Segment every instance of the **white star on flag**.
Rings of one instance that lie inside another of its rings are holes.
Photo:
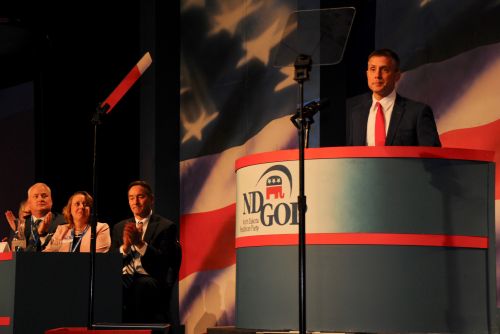
[[[180,118],[181,116],[181,122],[186,131],[181,143],[184,143],[190,139],[194,137],[200,141],[202,140],[202,132],[205,127],[220,114],[217,112],[207,115],[206,111],[203,109],[201,112],[199,117],[193,122],[188,121],[185,115],[181,113]]]
[[[246,8],[244,1],[237,7],[232,9],[228,9],[228,5],[224,2],[223,3],[224,9],[218,15],[214,16],[215,25],[212,29],[207,35],[213,35],[218,33],[223,30],[228,31],[233,37],[239,23],[246,17],[250,15],[260,7],[262,6],[262,3],[256,4],[252,4]]]

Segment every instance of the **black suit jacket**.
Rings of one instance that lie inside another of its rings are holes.
[[[59,225],[67,224],[62,214],[52,212],[52,219],[49,225],[46,238],[44,242],[41,246],[41,250],[43,250],[49,242],[52,236],[55,232]],[[31,225],[34,216],[30,215],[25,217],[25,230],[24,232],[27,242],[30,238],[31,234]],[[35,251],[37,250],[28,243],[26,251]]]
[[[441,145],[432,110],[428,105],[408,99],[397,94],[386,138],[386,146],[433,146],[440,147]],[[372,102],[372,92],[351,98],[347,103],[346,115],[347,125],[347,146],[366,146],[366,137],[368,117]]]
[[[145,232],[143,240],[148,244],[146,252],[141,258],[142,265],[148,274],[156,279],[162,284],[168,283],[167,278],[169,271],[176,265],[177,227],[173,222],[159,215],[153,214],[150,219]],[[112,240],[112,249],[118,252],[123,242],[123,233],[124,227],[127,222],[135,222],[135,218],[129,218],[118,223],[113,227]],[[124,265],[130,262],[130,257],[124,257]]]

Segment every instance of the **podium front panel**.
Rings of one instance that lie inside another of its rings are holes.
[[[473,159],[454,159],[452,154],[440,155],[439,149],[417,148],[415,156],[399,156],[386,147],[380,157],[336,156],[333,148],[319,158],[309,157],[305,163],[305,194],[307,198],[306,229],[306,317],[308,331],[488,333],[494,324],[496,305],[494,239],[494,166],[492,162]],[[237,247],[237,327],[271,330],[298,329],[298,244],[297,229],[298,161],[291,159],[278,161],[279,152],[274,152],[272,162],[262,161],[237,169],[236,243]]]
[[[15,292],[13,288],[15,285],[15,263],[13,260],[13,253],[10,252],[6,253],[0,253],[0,275],[1,279],[0,290],[0,333],[12,333],[12,316],[14,312],[14,300]]]
[[[88,317],[90,270],[90,257],[88,253],[20,253],[11,253],[11,259],[0,261],[0,274],[2,278],[1,292],[3,292],[0,305],[0,316],[10,317],[10,326],[0,326],[0,333],[42,333],[46,330],[61,327],[81,327],[87,325]],[[106,254],[96,254],[96,263],[94,301],[94,322],[121,322],[122,292],[121,274],[122,260],[120,254],[108,253]]]

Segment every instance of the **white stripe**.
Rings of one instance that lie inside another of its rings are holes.
[[[235,300],[236,264],[220,270],[193,273],[179,282],[180,310],[181,323],[185,325],[185,333],[200,333],[200,328],[196,328],[201,322],[203,326],[202,334],[206,332],[206,327],[211,327],[225,325],[234,325],[235,321]],[[185,305],[187,297],[192,301],[189,305]],[[188,293],[193,293],[196,295],[192,297]]]
[[[136,65],[140,73],[142,74],[148,69],[152,62],[152,59],[149,52],[146,52],[139,62]]]
[[[260,152],[264,152],[297,147],[297,132],[295,128],[292,124],[288,115],[270,122],[256,135],[247,141],[244,145],[231,148],[219,154],[205,156],[187,160],[180,162],[181,186],[181,200],[182,214],[212,211],[218,209],[223,208],[235,202],[236,191],[235,166],[235,161],[244,156]],[[208,169],[210,169],[206,178],[202,183],[196,176]],[[193,196],[192,190],[200,192],[193,203],[186,201]]]
[[[438,130],[441,134],[452,130],[480,126],[493,122],[500,118],[500,96],[498,89],[500,82],[500,58],[496,55],[500,54],[500,43],[477,48],[441,62],[423,65],[414,70],[406,72],[402,75],[398,88],[400,94],[429,104],[433,109],[436,119]]]

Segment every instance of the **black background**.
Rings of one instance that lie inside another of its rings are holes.
[[[126,196],[128,183],[145,176],[141,174],[140,145],[142,136],[140,127],[141,113],[151,112],[163,123],[156,126],[156,139],[178,142],[178,115],[171,115],[172,120],[160,115],[159,109],[166,105],[162,99],[168,99],[172,109],[178,110],[178,83],[179,77],[178,54],[178,27],[179,3],[162,5],[157,1],[91,1],[70,2],[50,1],[18,1],[0,13],[0,88],[11,87],[27,81],[34,81],[35,155],[34,182],[46,182],[52,189],[54,210],[60,212],[71,194],[78,190],[92,191],[93,182],[94,130],[91,120],[99,103],[105,99],[146,52],[152,50],[153,64],[110,113],[104,116],[97,130],[97,184],[97,208],[100,221],[112,224],[131,215]],[[151,111],[141,111],[140,94],[146,89],[170,89],[169,93],[157,95],[149,104]],[[178,191],[174,188],[167,191],[157,190],[157,199],[162,197],[167,206],[176,207]],[[157,168],[162,168],[175,179],[179,178],[175,167],[167,166],[159,159]],[[178,162],[178,144],[166,154],[172,154],[168,163]],[[170,65],[168,82],[159,71],[165,67],[162,63]],[[177,221],[178,211],[164,208],[170,218]],[[168,136],[161,135],[167,126],[171,127]],[[156,175],[156,182],[164,181],[165,176]],[[166,144],[157,144],[155,150],[160,151]],[[19,203],[22,198],[12,198],[13,203]],[[17,211],[17,204],[10,209]]]

